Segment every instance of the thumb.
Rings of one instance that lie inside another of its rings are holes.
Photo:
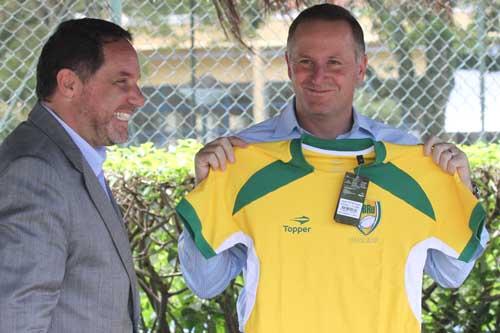
[[[249,145],[248,144],[248,143],[242,139],[235,136],[230,136],[232,137],[228,137],[229,140],[232,146],[236,146],[239,147],[244,148]]]

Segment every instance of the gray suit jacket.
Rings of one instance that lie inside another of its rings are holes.
[[[41,106],[37,104],[30,114],[28,120],[17,127],[4,141],[0,147],[0,333],[44,332],[63,333],[103,333],[136,331],[139,319],[139,304],[135,276],[127,233],[116,204],[108,198],[80,151],[57,121]]]

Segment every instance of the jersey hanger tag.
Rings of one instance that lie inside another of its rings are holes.
[[[369,179],[366,177],[347,172],[344,178],[342,187],[334,217],[335,222],[356,226],[360,223],[359,222],[369,183]]]

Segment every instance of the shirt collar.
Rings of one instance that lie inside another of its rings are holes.
[[[95,148],[87,142],[76,132],[69,126],[52,110],[44,103],[41,103],[44,108],[58,121],[79,149],[87,162],[90,166],[97,178],[102,171],[104,162],[106,159],[106,148],[103,146]]]
[[[295,97],[278,116],[275,130],[272,137],[298,137],[303,134],[312,134],[301,128],[296,117],[295,108]],[[370,124],[367,118],[359,114],[353,106],[353,126],[349,132],[339,135],[339,138],[348,138],[360,132],[366,132],[372,136],[373,134]]]
[[[296,136],[300,136],[304,131],[299,125],[296,117],[295,110],[295,97],[292,102],[287,104],[286,108],[278,115],[275,130],[272,137],[288,137],[292,136],[292,133],[295,132]]]
[[[374,133],[371,125],[373,121],[369,118],[362,115],[358,113],[353,106],[352,112],[353,116],[353,124],[351,130],[346,133],[342,134],[337,137],[338,139],[347,138],[358,137],[360,133],[364,135],[362,136],[374,137]]]

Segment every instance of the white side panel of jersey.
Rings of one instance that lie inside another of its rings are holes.
[[[253,241],[249,236],[242,232],[237,232],[228,237],[215,251],[218,254],[240,243],[243,244],[247,247],[247,253],[246,268],[243,269],[243,275],[245,282],[245,284],[237,300],[237,311],[239,323],[239,329],[242,333],[246,324],[254,307],[259,279],[260,263],[254,247]]]
[[[435,249],[445,254],[454,258],[458,258],[459,254],[452,248],[437,238],[431,237],[418,243],[410,250],[405,267],[405,287],[408,301],[413,313],[418,321],[422,323],[421,312],[421,305],[422,289],[424,265],[426,261],[428,249]]]

